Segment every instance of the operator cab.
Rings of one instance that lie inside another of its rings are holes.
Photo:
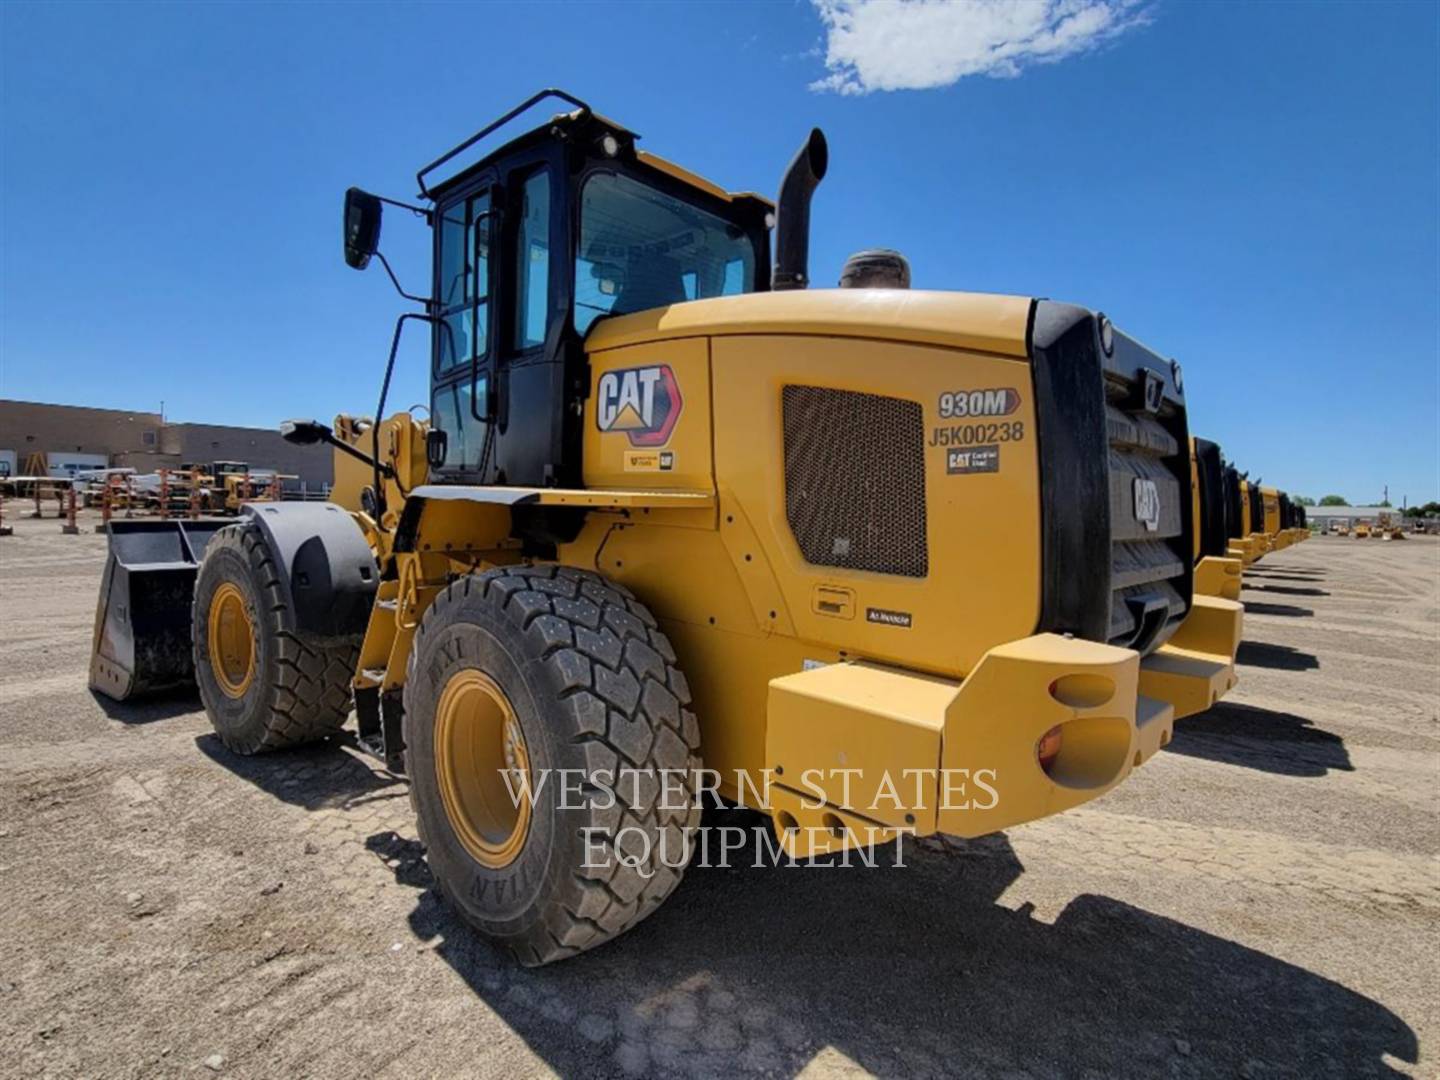
[[[431,326],[431,425],[432,482],[572,487],[581,485],[582,416],[590,382],[583,337],[597,319],[691,300],[750,292],[769,287],[769,229],[774,220],[771,202],[753,194],[733,194],[635,146],[637,136],[560,91],[545,91],[420,171],[420,196],[433,201],[433,289],[424,318]],[[559,96],[575,106],[436,184],[426,184],[428,175],[546,96]],[[347,250],[354,229],[347,200]]]

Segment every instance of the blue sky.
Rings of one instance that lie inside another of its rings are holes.
[[[1241,465],[1296,494],[1440,499],[1437,195],[1437,9],[1433,4],[1218,4],[1069,0],[1066,9],[959,15],[932,6],[908,13],[837,3],[470,6],[20,4],[0,8],[0,396],[164,411],[176,419],[272,426],[284,417],[372,411],[398,300],[378,268],[359,276],[342,265],[338,232],[341,193],[350,184],[409,199],[416,167],[544,84],[563,85],[645,136],[642,144],[733,188],[770,191],[810,124],[830,136],[832,171],[815,199],[812,275],[832,282],[849,251],[884,244],[907,252],[919,287],[1043,295],[1105,309],[1122,327],[1185,364],[1194,431],[1217,439]],[[397,214],[387,218],[384,245],[412,291],[423,291],[425,230]],[[425,399],[424,362],[417,347],[404,358],[396,405]]]

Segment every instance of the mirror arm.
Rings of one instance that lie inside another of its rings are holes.
[[[315,420],[288,420],[281,423],[279,432],[283,440],[296,446],[312,446],[318,443],[325,443],[368,465],[374,466],[375,461],[372,457],[335,435],[332,428]],[[394,477],[396,471],[388,464],[380,464],[385,476]]]
[[[290,444],[297,446],[313,446],[319,442],[323,442],[367,465],[376,465],[376,459],[340,438],[333,429],[318,420],[286,420],[279,428],[279,436]],[[382,462],[379,466],[387,477],[395,477],[395,469]]]
[[[383,519],[385,508],[385,499],[382,478],[382,464],[380,450],[380,431],[383,421],[385,404],[387,399],[402,333],[406,320],[415,319],[433,324],[440,321],[436,316],[414,312],[405,312],[397,318],[391,346],[375,416],[375,422],[372,428],[372,462],[374,469],[374,486],[377,508],[376,523],[378,528],[384,530]]]
[[[397,292],[405,299],[424,305],[428,311],[432,304],[432,299],[418,296],[407,293],[402,286],[388,261],[378,249],[372,254],[380,260]]]
[[[388,478],[395,478],[395,469],[388,463],[380,462],[330,433],[325,436],[324,441],[332,446],[367,465],[376,466],[383,475]]]
[[[427,223],[433,219],[433,212],[428,209],[392,199],[384,196],[376,196],[374,197],[383,203],[407,210],[426,219]]]

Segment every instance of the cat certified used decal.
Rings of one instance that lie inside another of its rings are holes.
[[[597,385],[596,417],[599,430],[606,433],[625,432],[632,447],[659,447],[668,440],[679,418],[683,400],[675,375],[668,364],[607,371],[600,376]]]
[[[964,449],[954,448],[947,450],[947,474],[993,473],[999,471],[1000,459],[1000,449],[998,445],[972,447]]]

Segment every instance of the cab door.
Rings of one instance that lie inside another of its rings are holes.
[[[436,264],[435,321],[432,336],[432,374],[431,419],[433,427],[446,433],[445,462],[434,470],[448,479],[478,481],[485,469],[487,443],[494,442],[490,429],[490,394],[493,383],[493,325],[492,268],[495,228],[493,182],[485,181],[439,208],[436,218]]]

